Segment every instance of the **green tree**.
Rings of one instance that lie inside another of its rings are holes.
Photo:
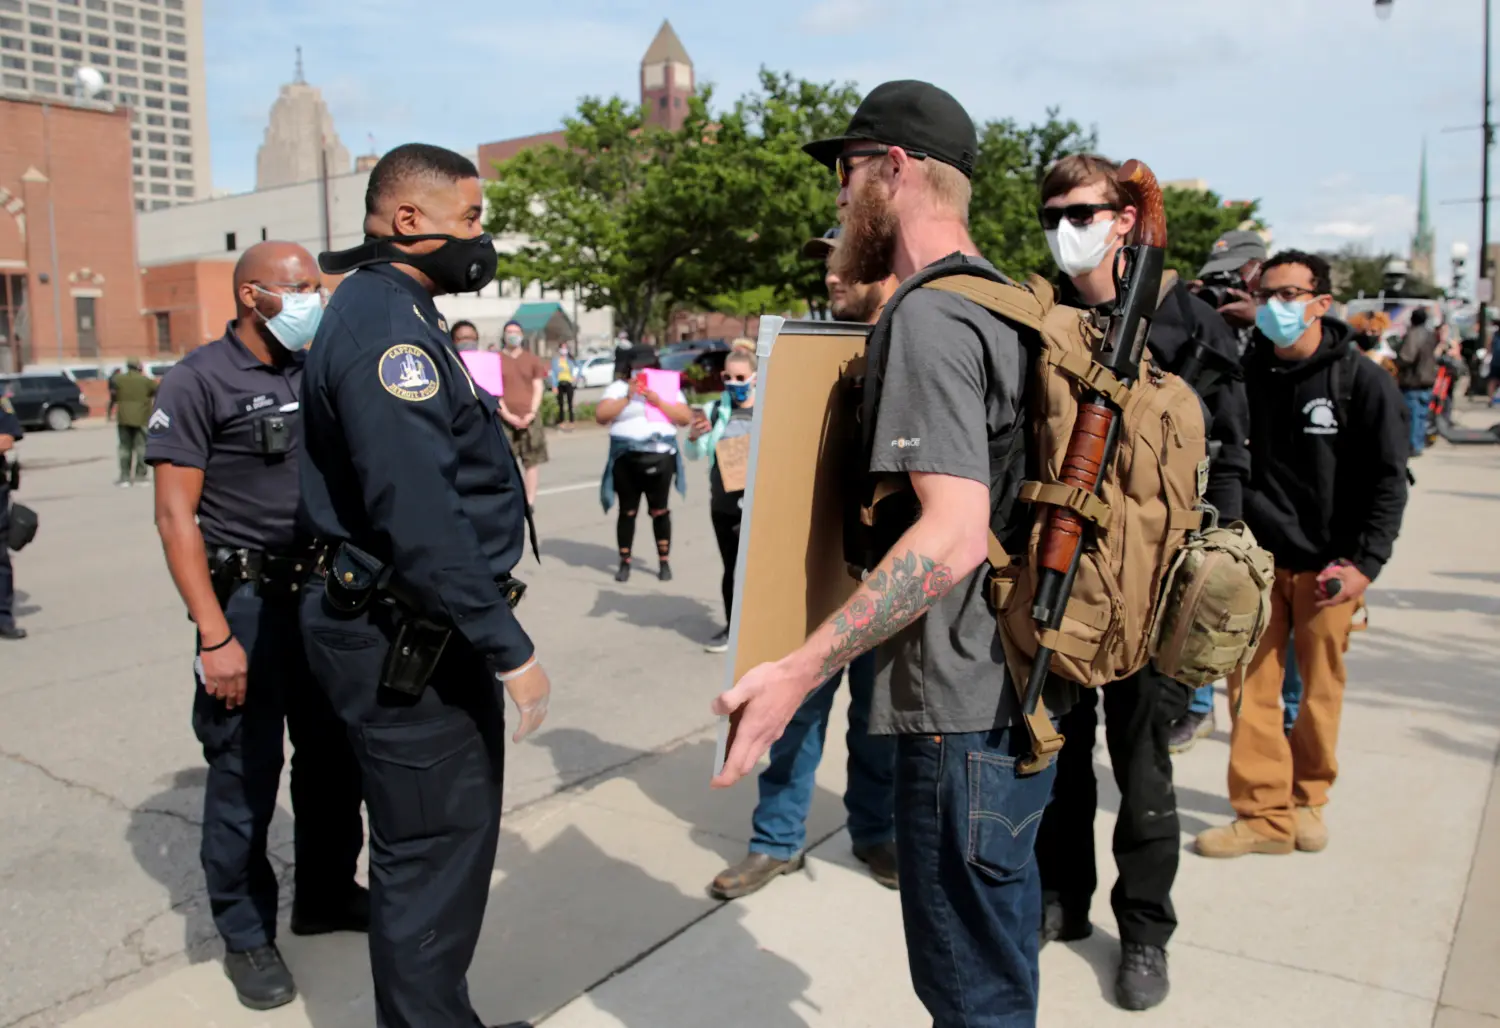
[[[588,309],[614,308],[619,326],[637,340],[650,324],[661,324],[673,305],[712,309],[718,298],[768,289],[776,310],[807,300],[815,272],[796,252],[810,235],[822,233],[833,217],[836,192],[827,172],[801,153],[800,145],[834,125],[841,131],[858,96],[851,87],[813,84],[763,71],[760,88],[717,116],[710,116],[711,91],[692,98],[684,125],[675,133],[647,123],[643,111],[619,99],[587,99],[566,123],[566,146],[525,151],[500,166],[498,180],[488,186],[488,230],[499,236],[516,233],[528,241],[501,259],[499,277],[575,291]]]
[[[1096,130],[1085,131],[1076,121],[1059,119],[1059,108],[1048,108],[1046,122],[1023,127],[1013,119],[985,123],[979,130],[979,151],[972,182],[971,235],[979,251],[1005,273],[1019,280],[1032,273],[1053,274],[1050,254],[1036,213],[1040,203],[1040,186],[1048,168],[1060,158],[1072,153],[1093,151],[1097,145]]]

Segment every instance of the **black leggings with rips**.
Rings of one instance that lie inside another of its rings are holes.
[[[659,559],[665,563],[669,558],[671,539],[671,519],[668,507],[669,495],[676,468],[676,455],[669,453],[632,452],[623,454],[614,463],[613,478],[619,504],[617,539],[622,563],[630,563],[638,510],[642,496],[646,499],[651,516]]]

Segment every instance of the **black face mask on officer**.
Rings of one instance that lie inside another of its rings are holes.
[[[452,294],[478,291],[494,279],[498,265],[498,257],[489,234],[466,238],[433,233],[377,237],[367,236],[364,244],[344,251],[324,252],[319,255],[319,267],[327,274],[341,274],[374,264],[399,263],[414,267],[432,280],[440,293]],[[443,245],[427,253],[410,253],[395,246],[430,240],[443,240]]]

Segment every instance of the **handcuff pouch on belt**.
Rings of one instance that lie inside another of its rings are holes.
[[[330,605],[341,614],[357,615],[375,599],[386,603],[398,614],[395,635],[384,659],[378,685],[414,697],[422,695],[453,634],[453,627],[435,622],[416,613],[416,607],[392,579],[389,567],[377,558],[347,542],[342,542],[326,558],[325,594]],[[526,584],[512,576],[504,576],[495,583],[510,608],[515,608],[525,594]]]

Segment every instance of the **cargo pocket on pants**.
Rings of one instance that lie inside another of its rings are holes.
[[[1052,774],[1022,775],[1017,772],[1017,758],[1003,754],[971,751],[966,756],[966,773],[969,796],[967,861],[990,879],[1003,882],[1016,878],[1032,858],[1038,830],[1050,792]]]
[[[466,717],[450,717],[419,722],[365,725],[361,731],[365,760],[365,791],[373,828],[387,844],[483,827],[490,814],[489,794],[492,788],[489,756],[475,724]]]

